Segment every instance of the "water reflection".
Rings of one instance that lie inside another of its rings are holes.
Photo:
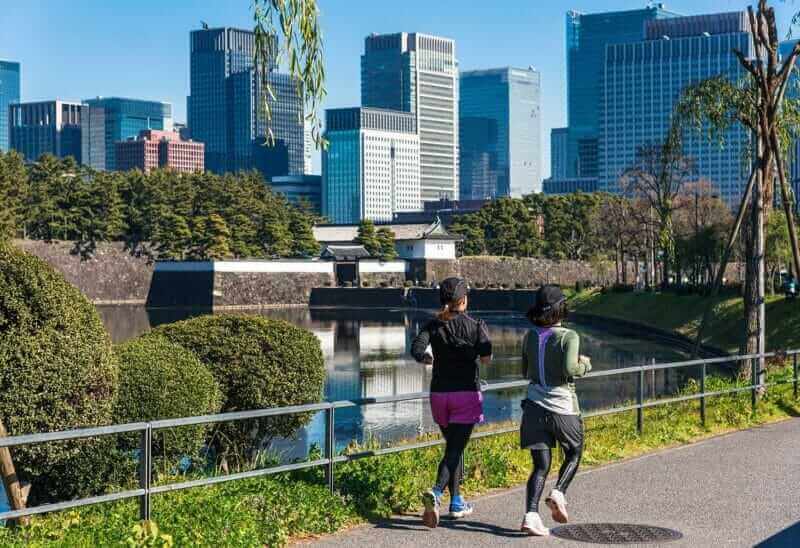
[[[432,314],[427,311],[293,308],[289,309],[260,310],[254,313],[286,320],[311,330],[320,340],[327,367],[325,397],[329,400],[345,400],[422,392],[429,387],[431,368],[414,362],[409,353],[412,339]],[[337,446],[341,448],[353,440],[361,442],[371,438],[384,443],[408,438],[436,430],[426,402],[403,402],[337,410],[336,433]],[[678,360],[685,357],[674,349],[631,337],[621,337],[578,325],[572,325],[581,333],[582,353],[591,355],[596,371],[646,363],[654,359],[659,362]],[[477,314],[487,322],[495,353],[493,365],[482,368],[481,378],[490,383],[520,378],[521,340],[529,325],[519,314]],[[100,313],[114,340],[121,341],[136,336],[154,326],[205,313],[201,311],[147,310],[141,307],[100,307]],[[579,384],[579,393],[584,410],[596,409],[636,398],[636,379],[633,375],[584,381]],[[485,413],[488,423],[519,419],[521,412],[519,406],[522,390],[485,393]],[[280,450],[290,457],[304,456],[311,444],[324,445],[324,416],[318,415],[296,440],[279,443]],[[684,380],[677,370],[648,373],[645,389],[646,396],[674,393]]]

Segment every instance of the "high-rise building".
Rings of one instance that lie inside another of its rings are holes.
[[[499,68],[461,72],[460,78],[459,122],[460,174],[460,195],[462,200],[504,197],[508,196],[519,197],[541,190],[540,110],[540,74],[533,69]]]
[[[598,188],[598,181],[596,178],[574,179],[564,179],[548,178],[543,183],[543,193],[547,195],[558,195],[571,194],[579,192],[586,193],[590,193],[597,192]]]
[[[20,63],[12,61],[0,60],[0,152],[9,150],[9,108],[11,104],[20,102]]]
[[[298,176],[283,176],[273,177],[269,182],[269,186],[273,191],[284,195],[290,203],[297,205],[303,203],[310,206],[317,213],[321,213],[321,188],[322,180],[320,175],[313,175],[307,174]]]
[[[98,170],[117,170],[115,142],[138,136],[141,131],[150,129],[157,130],[172,131],[172,106],[168,103],[146,100],[114,97],[106,98],[100,97],[84,101],[81,120],[82,163]]]
[[[390,222],[395,212],[421,210],[420,189],[420,140],[417,133],[416,118],[412,113],[369,108],[356,108],[326,110],[326,138],[329,144],[322,156],[322,195],[323,213],[332,223],[351,224],[367,219],[379,222]]]
[[[35,161],[44,154],[50,154],[62,158],[72,156],[79,164],[81,160],[81,115],[84,107],[81,103],[56,100],[50,101],[11,104],[9,112],[10,148],[19,151],[28,163]]]
[[[141,132],[137,137],[115,143],[116,153],[116,169],[122,171],[137,169],[146,172],[160,168],[187,173],[202,172],[204,168],[204,144],[182,139],[176,131],[166,131],[146,130]]]
[[[454,40],[417,33],[401,33],[368,36],[365,40],[365,50],[361,60],[361,106],[414,113],[419,134],[421,191],[422,201],[434,201],[443,198],[458,199],[459,189],[458,112],[459,80]]]
[[[564,127],[560,128],[554,128],[551,130],[550,143],[551,167],[551,178],[556,179],[565,179],[567,176],[567,161],[568,139],[568,128]]]
[[[206,169],[219,173],[257,168],[267,177],[304,174],[305,165],[305,141],[303,117],[303,102],[296,85],[287,74],[279,73],[277,65],[270,63],[266,70],[267,80],[276,98],[268,98],[271,113],[268,117],[261,99],[265,96],[262,79],[254,62],[255,38],[253,31],[231,28],[192,30],[190,42],[190,95],[187,100],[188,125],[193,140],[205,143]]]
[[[644,22],[676,16],[667,10],[662,3],[651,3],[649,7],[637,10],[585,14],[570,10],[566,16],[567,106],[568,127],[566,172],[565,177],[574,178],[598,177],[598,142],[600,131],[601,96],[606,48],[610,45],[642,41]]]
[[[601,100],[600,191],[620,191],[618,180],[621,174],[635,163],[637,150],[646,145],[662,143],[669,130],[675,107],[685,87],[708,78],[723,75],[733,82],[740,82],[746,75],[733,52],[736,48],[748,56],[754,56],[748,30],[749,26],[746,12],[734,12],[647,21],[642,40],[607,46]],[[693,131],[685,131],[683,153],[695,162],[694,177],[709,180],[717,189],[724,201],[732,206],[737,206],[748,171],[744,158],[749,141],[748,132],[739,124],[734,124],[724,137],[725,147],[710,141],[706,135]]]

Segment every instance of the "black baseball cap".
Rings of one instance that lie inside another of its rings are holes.
[[[444,305],[454,301],[457,301],[466,296],[468,289],[467,283],[464,279],[456,277],[451,277],[442,281],[439,290],[440,301],[442,305]]]
[[[535,302],[531,308],[533,313],[538,316],[548,312],[565,301],[567,300],[559,285],[543,285],[536,293]]]

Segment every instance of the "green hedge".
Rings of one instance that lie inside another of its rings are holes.
[[[318,402],[322,396],[325,374],[324,360],[318,339],[310,332],[285,321],[245,315],[225,315],[221,316],[204,316],[158,327],[146,337],[162,336],[194,353],[210,370],[219,384],[223,394],[222,412],[250,410]],[[309,413],[253,421],[238,421],[220,425],[220,436],[215,436],[215,446],[229,458],[236,457],[247,459],[260,444],[275,437],[290,437],[311,419]]]
[[[0,244],[0,382],[0,416],[11,435],[28,434],[110,424],[118,370],[110,339],[93,305],[75,288],[43,261],[7,244]],[[35,504],[98,492],[104,488],[114,452],[112,437],[78,441],[24,446],[12,450],[17,470],[23,480],[32,482],[30,502]]]
[[[201,363],[193,353],[160,336],[134,339],[115,348],[120,364],[120,373],[118,393],[114,409],[114,419],[116,423],[137,422],[217,413],[221,408],[221,393],[216,381],[206,366]],[[205,441],[208,426],[196,426],[154,431],[153,455],[171,458],[198,455]]]

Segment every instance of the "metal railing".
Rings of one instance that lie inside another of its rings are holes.
[[[336,455],[334,430],[336,410],[366,405],[388,404],[428,399],[430,393],[422,392],[402,395],[368,398],[182,418],[0,438],[0,448],[138,432],[140,436],[139,447],[138,488],[119,492],[0,513],[0,520],[13,520],[23,517],[101,503],[138,498],[140,519],[149,520],[151,516],[151,497],[156,494],[291,471],[324,466],[326,471],[326,482],[329,489],[334,490],[334,473],[336,464],[364,458],[435,446],[445,443],[441,438],[348,454]],[[288,415],[308,412],[325,412],[325,449],[323,458],[307,461],[156,486],[152,485],[152,444],[153,432],[172,428]],[[587,418],[636,411],[637,430],[641,435],[644,425],[644,409],[700,399],[700,423],[706,424],[706,398],[751,391],[751,403],[755,413],[758,391],[768,386],[792,383],[794,398],[798,397],[798,357],[800,350],[788,351],[663,363],[591,372],[577,381],[637,373],[636,403],[589,412],[582,415]],[[645,373],[652,371],[694,367],[701,367],[699,393],[644,401]],[[751,360],[752,382],[748,385],[710,392],[705,391],[708,366],[738,363]],[[791,380],[760,384],[759,359],[792,357],[793,373]],[[484,387],[483,391],[497,391],[526,387],[529,381],[517,381],[493,383]],[[518,430],[518,425],[477,432],[472,438],[480,438],[510,433]]]

